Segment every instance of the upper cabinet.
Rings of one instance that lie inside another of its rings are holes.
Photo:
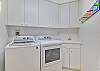
[[[71,2],[73,3],[69,3],[70,13],[70,18],[69,16],[70,22],[69,24],[71,24],[68,26],[73,27],[80,25],[78,23],[78,2]]]
[[[8,24],[13,25],[20,25],[24,23],[24,0],[8,0],[8,12],[7,10],[8,14],[7,16],[8,20]]]
[[[53,3],[49,2],[46,0],[39,0],[39,25],[44,26],[50,27],[48,26],[54,26],[55,25],[56,26],[59,22],[59,6]]]
[[[64,25],[62,26],[67,27],[69,26],[70,18],[69,20],[70,15],[69,6],[69,4],[63,4],[65,5],[61,5],[60,8],[60,25]]]
[[[42,27],[55,28],[66,28],[73,27],[73,26],[77,27],[78,23],[78,2],[76,1],[68,3],[60,4],[58,4],[52,1],[48,0],[8,0],[8,25],[18,25],[38,27]]]
[[[24,25],[28,25],[26,26],[30,25],[32,26],[33,25],[37,25],[38,23],[38,6],[39,8],[38,4],[38,0],[25,0],[24,4],[25,8],[24,12],[25,14],[25,18],[24,16],[25,20],[25,21]]]
[[[72,2],[70,3],[64,4],[60,6],[61,10],[60,17],[61,22],[60,23],[65,27],[77,27],[78,25],[78,2]]]

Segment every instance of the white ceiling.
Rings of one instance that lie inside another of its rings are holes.
[[[47,1],[52,1],[60,4],[63,3],[75,1],[77,0],[49,0]]]

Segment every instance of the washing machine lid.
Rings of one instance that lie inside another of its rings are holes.
[[[13,39],[13,43],[28,43],[35,42],[35,37],[33,36],[15,36]]]
[[[17,43],[19,44],[14,43],[14,45],[12,42],[8,44],[5,48],[22,48],[33,47],[40,46],[40,43],[39,42],[37,43],[38,42],[34,43]]]
[[[8,45],[7,49],[8,48],[15,48],[20,47],[33,46],[38,46],[39,44],[39,43],[35,41],[35,37],[33,36],[18,36],[14,37],[12,42],[9,44]]]

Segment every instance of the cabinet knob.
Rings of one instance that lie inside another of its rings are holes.
[[[35,48],[38,49],[38,47]]]

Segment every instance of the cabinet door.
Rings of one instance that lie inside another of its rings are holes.
[[[67,49],[66,47],[62,49],[62,59],[63,67],[68,67],[69,69],[69,60],[70,62],[69,57],[69,49]]]
[[[70,68],[80,69],[80,49],[70,49]]]
[[[60,20],[62,21],[59,23],[63,26],[68,27],[69,23],[69,4],[65,4],[61,6],[61,8],[60,13],[61,11],[60,16]]]
[[[59,9],[60,9],[58,5],[52,3],[51,7],[50,8],[50,15],[49,13],[50,19],[49,17],[50,24],[51,26],[55,26],[59,25]]]
[[[38,0],[25,0],[25,25],[29,26],[27,25],[31,26],[29,25],[33,26],[31,25],[37,25],[38,23]]]
[[[11,25],[20,25],[24,23],[24,0],[8,0],[8,24]]]
[[[70,26],[72,27],[73,26],[77,26],[78,24],[78,2],[74,2],[70,3]]]
[[[52,3],[47,1],[48,0],[39,0],[39,25],[46,26],[50,26],[58,24],[59,17],[58,10],[59,9],[58,5]]]

